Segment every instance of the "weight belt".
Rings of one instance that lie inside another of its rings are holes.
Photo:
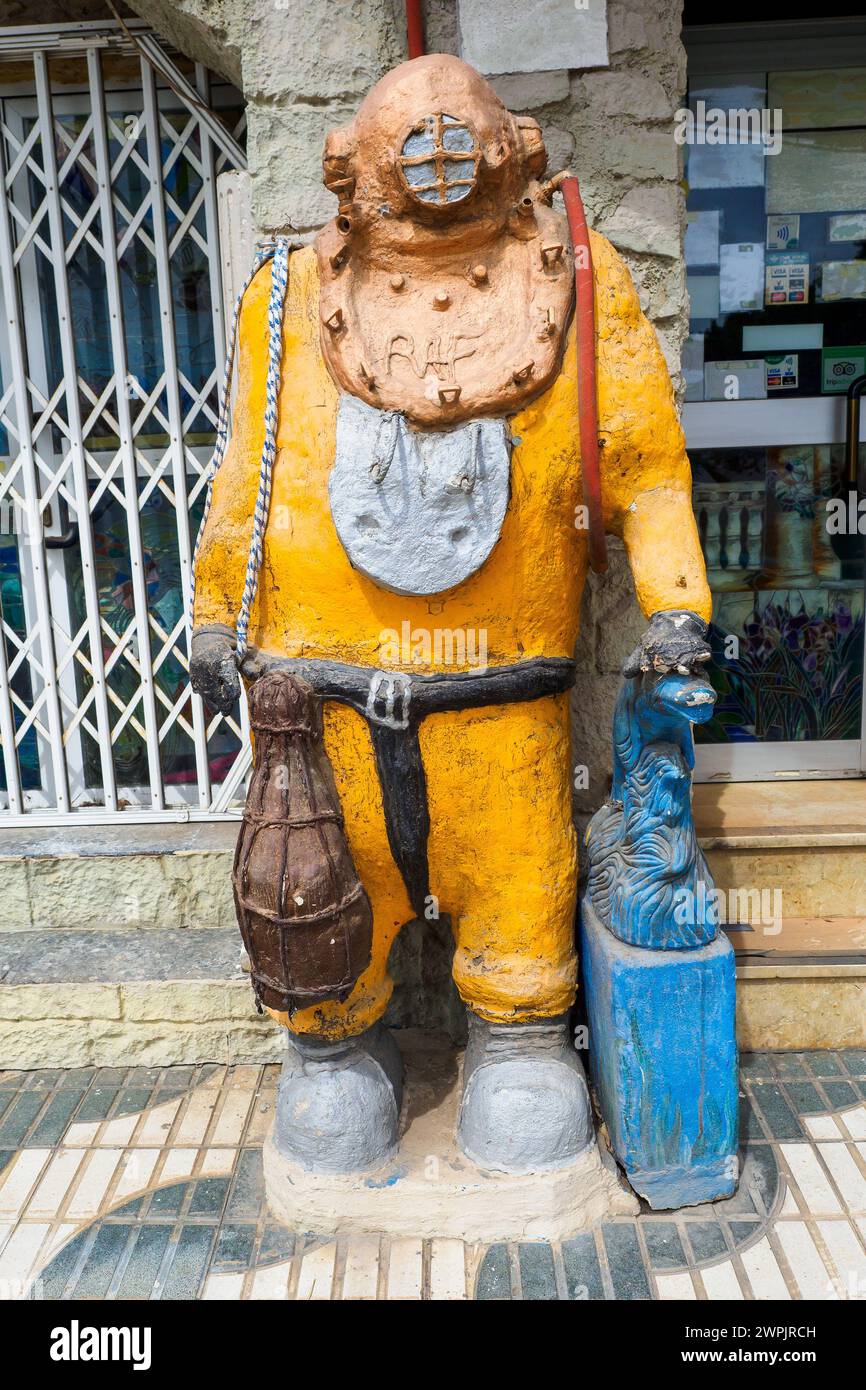
[[[534,658],[516,664],[472,671],[426,675],[379,669],[314,658],[282,658],[250,650],[242,665],[243,674],[252,682],[273,669],[284,670],[306,682],[318,697],[350,705],[366,718],[369,727],[381,791],[390,850],[403,879],[415,914],[422,917],[430,891],[427,848],[430,826],[426,781],[418,731],[422,720],[431,713],[524,702],[562,693],[572,687],[577,672],[574,662],[566,658]]]

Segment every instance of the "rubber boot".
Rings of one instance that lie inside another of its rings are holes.
[[[571,1041],[567,1015],[537,1023],[492,1024],[470,1013],[458,1133],[460,1148],[480,1168],[521,1175],[570,1165],[594,1140],[590,1104],[583,1068]]]
[[[287,1159],[313,1172],[344,1173],[368,1171],[379,1167],[392,1156],[397,1146],[403,1082],[403,1060],[389,1031],[379,1021],[362,1034],[336,1042],[308,1035],[288,1035],[288,1054],[284,1062],[278,1089],[274,1135],[275,1148]]]

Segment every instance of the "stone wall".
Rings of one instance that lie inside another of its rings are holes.
[[[682,252],[684,213],[679,149],[672,136],[674,111],[683,103],[686,58],[680,40],[680,0],[608,0],[610,69],[517,74],[494,79],[501,98],[515,112],[530,112],[541,122],[553,170],[569,166],[579,175],[590,223],[610,237],[627,259],[645,309],[656,328],[675,381],[679,386],[679,352],[688,325]],[[333,215],[336,200],[321,186],[321,149],[327,130],[349,119],[366,91],[389,67],[405,57],[403,4],[394,0],[277,0],[133,0],[134,9],[181,48],[207,61],[241,86],[248,102],[248,137],[254,220],[261,231],[289,229],[308,234]],[[609,729],[620,664],[643,627],[620,545],[612,543],[612,568],[604,580],[589,580],[579,649],[580,675],[574,698],[575,762],[589,768],[589,785],[575,794],[579,820],[592,812],[606,793],[610,772]],[[458,52],[457,0],[425,0],[427,51]]]

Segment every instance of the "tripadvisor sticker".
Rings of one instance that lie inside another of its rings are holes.
[[[842,348],[822,348],[822,393],[843,393],[847,390],[851,382],[860,376],[866,375],[866,347],[861,346]]]

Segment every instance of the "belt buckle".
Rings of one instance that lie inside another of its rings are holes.
[[[401,672],[374,671],[370,679],[366,705],[366,715],[372,720],[386,727],[397,730],[406,730],[409,726],[409,710],[411,698],[411,677]],[[384,700],[384,713],[379,713],[375,707],[380,700]]]

